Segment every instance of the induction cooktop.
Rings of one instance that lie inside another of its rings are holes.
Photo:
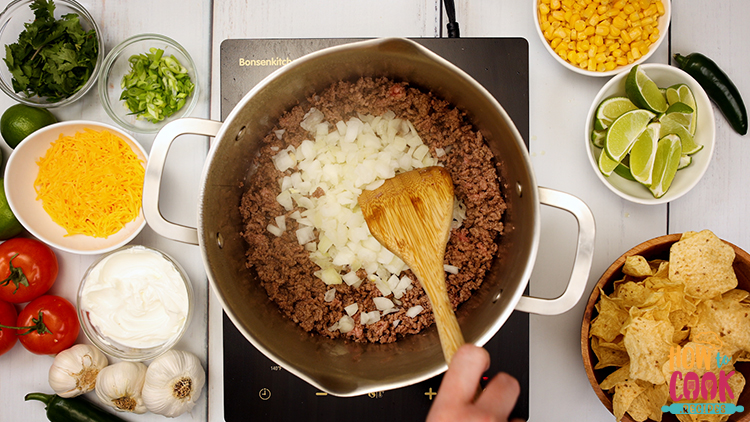
[[[441,375],[412,386],[355,397],[344,398],[328,395],[292,374],[263,355],[244,338],[227,316],[223,314],[223,351],[224,417],[227,422],[266,421],[353,421],[362,422],[391,420],[404,421],[423,421],[439,388]],[[419,38],[414,40],[467,72],[495,97],[512,119],[528,147],[529,131],[528,58],[528,42],[522,38]],[[338,38],[334,39],[231,39],[222,41],[220,55],[221,116],[223,121],[239,101],[252,87],[281,66],[308,53],[328,47],[359,40]],[[514,312],[494,337],[484,346],[491,354],[491,365],[482,382],[501,370],[516,376],[521,386],[521,394],[511,416],[528,419],[529,357],[529,314]]]

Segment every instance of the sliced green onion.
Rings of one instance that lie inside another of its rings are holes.
[[[121,83],[122,92],[120,98],[124,102],[124,106],[139,120],[145,120],[155,123],[159,122],[179,111],[185,104],[187,99],[193,92],[195,87],[191,80],[186,68],[172,55],[165,57],[163,49],[151,48],[148,53],[134,55],[129,58],[130,72],[123,76]]]

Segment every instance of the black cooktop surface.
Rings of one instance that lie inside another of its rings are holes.
[[[327,395],[279,366],[254,348],[224,315],[223,319],[224,417],[227,422],[266,421],[332,421],[341,420],[362,422],[391,420],[404,421],[423,421],[438,390],[442,375],[411,386],[357,397],[343,398]],[[529,141],[528,58],[528,42],[522,38],[427,38],[414,40],[463,69],[487,89],[500,103],[512,119],[527,145]],[[230,39],[222,42],[220,56],[221,112],[223,120],[244,95],[257,83],[284,64],[313,51],[356,40],[350,39]],[[484,346],[491,354],[491,366],[484,377],[490,377],[501,370],[516,376],[521,386],[521,395],[511,416],[528,419],[529,317],[526,313],[514,312],[495,336]],[[257,65],[247,65],[253,59]]]

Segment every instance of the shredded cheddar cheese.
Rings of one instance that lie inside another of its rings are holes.
[[[45,210],[55,222],[65,228],[68,236],[78,234],[105,238],[117,232],[129,222],[135,220],[140,213],[144,173],[143,162],[123,139],[106,130],[99,132],[89,128],[72,136],[60,136],[37,162],[39,173],[34,183],[37,199],[42,201]]]

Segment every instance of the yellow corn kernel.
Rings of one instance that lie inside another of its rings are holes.
[[[653,43],[656,43],[659,38],[659,37],[657,33],[653,33],[649,36],[648,40]]]
[[[604,63],[598,63],[596,66],[596,71],[601,72],[603,72],[607,69],[606,68]]]
[[[629,37],[633,40],[637,40],[641,38],[642,32],[640,29],[636,28],[635,28],[628,33]]]
[[[564,13],[564,20],[569,23],[573,14],[574,13],[570,10],[566,10]]]
[[[622,39],[624,42],[630,44],[628,43],[632,42],[632,38],[628,32],[626,31],[622,31],[620,35]]]
[[[617,65],[616,62],[612,61],[609,61],[605,63],[605,69],[606,71],[610,71],[615,69]]]
[[[628,3],[622,9],[623,12],[627,15],[628,15],[632,14],[635,10],[634,6],[633,5]]]
[[[640,53],[640,55],[645,55],[647,54],[649,50],[649,46],[644,43],[642,43],[637,49]]]
[[[608,35],[610,31],[610,26],[605,24],[599,24],[601,25],[597,25],[595,29],[595,33],[596,35],[604,37]]]
[[[541,0],[541,2],[545,4],[548,4],[552,1],[550,0]]]
[[[554,32],[555,37],[563,38],[567,38],[569,35],[569,31],[561,27],[558,27]]]
[[[588,26],[584,31],[584,33],[587,37],[595,34],[595,27],[593,26]]]
[[[597,14],[602,15],[606,13],[608,9],[609,8],[605,5],[599,5],[596,10]]]
[[[659,15],[663,15],[665,12],[664,6],[662,2],[658,0],[656,2],[656,4],[657,10],[659,14]]]
[[[613,18],[611,26],[620,30],[627,29],[628,25],[627,21],[618,15]]]
[[[568,50],[576,51],[576,43],[573,41],[569,41],[567,45]]]
[[[642,19],[641,20],[641,25],[643,26],[652,25],[656,22],[655,21],[653,18],[649,17],[646,17]]]
[[[588,51],[590,44],[587,39],[576,43],[576,50],[580,52]]]
[[[595,10],[590,8],[586,8],[586,9],[582,11],[581,16],[585,19],[583,20],[587,20],[593,16],[595,12]]]
[[[562,5],[568,8],[570,8],[572,7],[574,3],[573,0],[562,0]]]
[[[540,4],[538,9],[541,14],[544,15],[548,14],[550,11],[549,5],[544,3],[543,3],[541,4]]]
[[[586,69],[590,71],[595,71],[596,69],[596,64],[593,60],[589,60]]]
[[[593,42],[597,47],[602,46],[604,46],[604,40],[602,36],[600,35],[595,35],[593,38]]]
[[[588,58],[592,58],[595,57],[596,53],[597,53],[596,46],[591,45],[587,52],[587,56]]]
[[[642,56],[641,51],[637,48],[633,48],[630,53],[632,56],[634,61],[640,59]]]
[[[579,19],[580,21],[580,14],[576,13],[572,13],[568,20],[568,22],[572,27]]]
[[[659,13],[655,4],[651,4],[648,8],[644,9],[643,12],[644,16],[649,17],[653,16],[654,14]]]
[[[636,60],[633,53],[634,49],[631,49],[631,50],[627,52],[626,56],[629,64],[633,63]]]
[[[597,46],[596,50],[597,54],[602,53],[607,53],[608,51],[606,46],[602,45],[601,46]]]
[[[640,14],[636,11],[628,15],[628,19],[632,20],[631,21],[631,25],[635,22],[640,20],[641,19]]]
[[[551,0],[550,5],[551,9],[555,10],[560,9],[561,5],[560,0]]]
[[[594,13],[588,20],[587,23],[592,26],[596,26],[599,22],[600,21],[600,17],[598,14]]]
[[[585,22],[584,21],[579,19],[579,20],[576,21],[574,25],[574,29],[579,32],[583,32],[585,30],[586,26]]]
[[[615,9],[620,10],[622,10],[627,3],[627,0],[619,0],[615,2],[612,7]]]
[[[604,40],[604,45],[607,47],[609,47],[615,44],[615,40],[611,38],[608,38]]]
[[[628,62],[627,57],[623,55],[623,56],[618,57],[616,60],[616,64],[620,66],[628,64]]]
[[[580,63],[587,62],[588,58],[588,56],[586,53],[582,52],[578,52],[577,55],[577,63]]]
[[[577,57],[578,57],[576,52],[572,50],[570,50],[567,54],[567,61],[573,64],[577,64]]]
[[[594,58],[595,62],[600,63],[604,63],[606,60],[606,54],[602,53],[597,53]]]
[[[611,44],[608,48],[610,52],[614,52],[615,50],[619,50],[620,46],[620,43],[614,42],[616,43]]]
[[[612,54],[612,57],[618,58],[624,55],[625,54],[622,49],[617,49],[613,51],[612,50],[611,56]]]
[[[562,40],[562,38],[558,37],[556,38],[555,38],[550,42],[550,46],[551,46],[553,50],[559,45]]]
[[[641,10],[645,9],[649,7],[651,3],[651,0],[640,0],[638,4]]]
[[[575,29],[571,29],[569,33],[569,39],[571,39],[572,40],[577,38],[578,33]]]
[[[610,31],[609,36],[614,37],[618,37],[620,36],[621,30],[617,27],[613,25],[610,25]]]
[[[558,21],[563,21],[564,19],[564,12],[563,12],[560,10],[555,10],[551,13],[551,17]]]

